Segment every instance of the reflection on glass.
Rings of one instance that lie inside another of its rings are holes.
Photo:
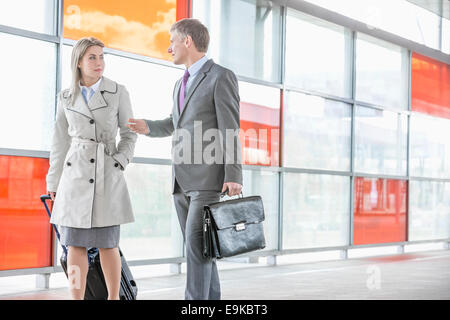
[[[450,178],[450,120],[430,117],[413,114],[411,117],[410,141],[411,139],[410,154],[410,175],[414,176],[444,178]]]
[[[341,27],[299,12],[292,10],[288,10],[286,32],[286,83],[300,88],[345,97],[351,97],[351,32]]]
[[[266,243],[266,248],[263,250],[269,250],[278,249],[278,201],[279,187],[278,178],[279,174],[276,172],[243,170],[243,187],[242,192],[245,197],[256,195],[261,196],[263,202],[265,218],[263,224]]]
[[[129,260],[176,257],[182,256],[183,244],[182,235],[177,216],[173,203],[172,193],[171,166],[130,163],[125,170],[125,177],[129,191],[136,222],[121,226],[121,241],[120,245]]]
[[[355,171],[359,172],[379,174],[406,175],[407,147],[407,116],[391,112],[357,106],[355,117]]]
[[[238,75],[280,83],[281,35],[282,24],[281,7],[272,1],[262,0],[193,0],[193,17],[198,19],[208,27],[211,39],[208,54],[212,58],[218,63],[232,70]]]
[[[0,1],[0,25],[4,25],[40,33],[51,34],[55,34],[54,22],[55,8],[55,0],[32,0],[10,1],[4,1]]]
[[[410,181],[410,191],[409,236],[410,241],[441,239],[446,239],[450,237],[450,183],[430,181]]]
[[[244,82],[239,82],[240,108],[240,121],[241,127],[240,136],[241,140],[242,164],[254,165],[279,166],[280,103],[280,90],[275,88],[267,87]]]
[[[284,107],[284,118],[283,122],[284,130],[284,166],[317,169],[339,170],[346,171],[350,171],[350,154],[351,142],[350,138],[351,130],[351,106],[347,104],[309,95],[292,92],[287,92]]]
[[[413,52],[411,64],[411,110],[426,113],[434,116],[450,118],[450,65]],[[448,34],[450,39],[450,29]]]
[[[8,156],[0,156],[0,270],[48,267],[52,265],[51,255],[52,251],[51,238],[51,227],[48,216],[39,198],[46,191],[46,176],[49,165],[48,159],[42,159],[26,157]]]
[[[386,243],[406,241],[407,189],[407,181],[384,179],[375,179],[356,177],[354,186],[355,190],[354,215],[353,244],[358,245],[365,244]]]
[[[96,37],[103,41],[107,47],[167,60],[172,60],[167,51],[170,39],[169,30],[171,26],[176,20],[176,1],[156,0],[143,0],[113,1],[107,0],[64,0],[64,37],[70,39],[77,40],[83,37],[92,36]]]
[[[368,28],[378,28],[430,47],[439,50],[439,23],[440,17],[436,14],[426,9],[405,0],[341,0],[337,1],[333,0],[307,0],[310,2],[367,24]],[[398,22],[401,18],[401,23]]]
[[[49,150],[52,138],[55,109],[56,48],[54,44],[0,33],[1,52],[0,69],[3,76],[0,79],[0,88],[3,93],[1,102],[2,108],[7,108],[7,113],[0,120],[0,148],[7,148],[37,150]],[[25,129],[26,134],[18,132]]]
[[[350,181],[349,177],[325,175],[321,175],[290,173],[285,173],[283,187],[283,249],[288,249],[322,247],[340,246],[347,245],[349,241],[349,222],[350,214],[349,201]]]
[[[407,110],[408,96],[408,68],[409,58],[407,49],[358,33],[356,45],[356,99],[362,101],[403,110]]]

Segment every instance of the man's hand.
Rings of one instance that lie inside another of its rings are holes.
[[[147,135],[150,132],[146,122],[142,119],[137,119],[129,118],[128,121],[127,127],[131,129],[135,133]]]
[[[242,185],[237,183],[231,182],[225,182],[223,186],[222,191],[223,192],[228,189],[228,196],[240,195],[242,189]]]
[[[47,191],[47,194],[50,195],[52,201],[54,201],[55,200],[56,192]]]

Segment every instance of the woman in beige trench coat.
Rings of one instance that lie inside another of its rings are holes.
[[[91,247],[99,248],[101,263],[108,291],[108,299],[118,299],[121,274],[121,263],[118,247],[120,235],[120,224],[133,222],[134,218],[128,191],[123,172],[132,158],[137,135],[126,126],[128,119],[133,117],[129,96],[125,87],[103,76],[104,67],[103,52],[103,43],[93,37],[80,39],[73,48],[72,57],[72,87],[59,93],[55,127],[50,155],[50,166],[47,177],[47,191],[54,200],[51,222],[60,226],[61,244],[69,246],[67,264],[71,295],[73,299],[84,299],[88,263],[86,248]],[[120,141],[116,147],[116,135],[120,128]]]

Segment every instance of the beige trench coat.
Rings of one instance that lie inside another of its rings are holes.
[[[117,225],[134,221],[131,203],[123,171],[132,159],[137,135],[126,126],[128,119],[133,117],[129,95],[125,87],[103,76],[99,87],[86,106],[82,93],[78,93],[72,106],[70,102],[71,93],[68,88],[59,94],[55,127],[50,155],[50,166],[47,176],[47,190],[57,192],[50,222],[59,225],[78,228],[87,228]],[[120,128],[120,141],[116,147],[116,137]]]

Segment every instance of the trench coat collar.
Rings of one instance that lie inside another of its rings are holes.
[[[185,112],[185,111],[188,106],[189,101],[192,95],[196,90],[199,85],[204,79],[214,63],[213,59],[209,59],[202,67],[199,71],[193,82],[190,87],[188,92],[187,93],[184,101],[183,108],[178,120],[182,117]],[[178,103],[179,105],[179,99],[177,98],[176,101],[175,106],[176,104],[176,112],[179,113],[179,108]],[[179,92],[181,81],[180,81],[178,85],[178,92]],[[177,96],[178,98],[179,94]]]
[[[93,120],[93,117],[92,111],[102,108],[107,107],[108,105],[104,98],[103,94],[105,91],[113,94],[117,92],[118,88],[117,83],[105,77],[104,76],[98,89],[95,93],[91,98],[87,105],[82,95],[81,91],[78,91],[73,104],[68,107],[69,110],[79,113]],[[73,92],[70,92],[69,95],[73,95]]]

